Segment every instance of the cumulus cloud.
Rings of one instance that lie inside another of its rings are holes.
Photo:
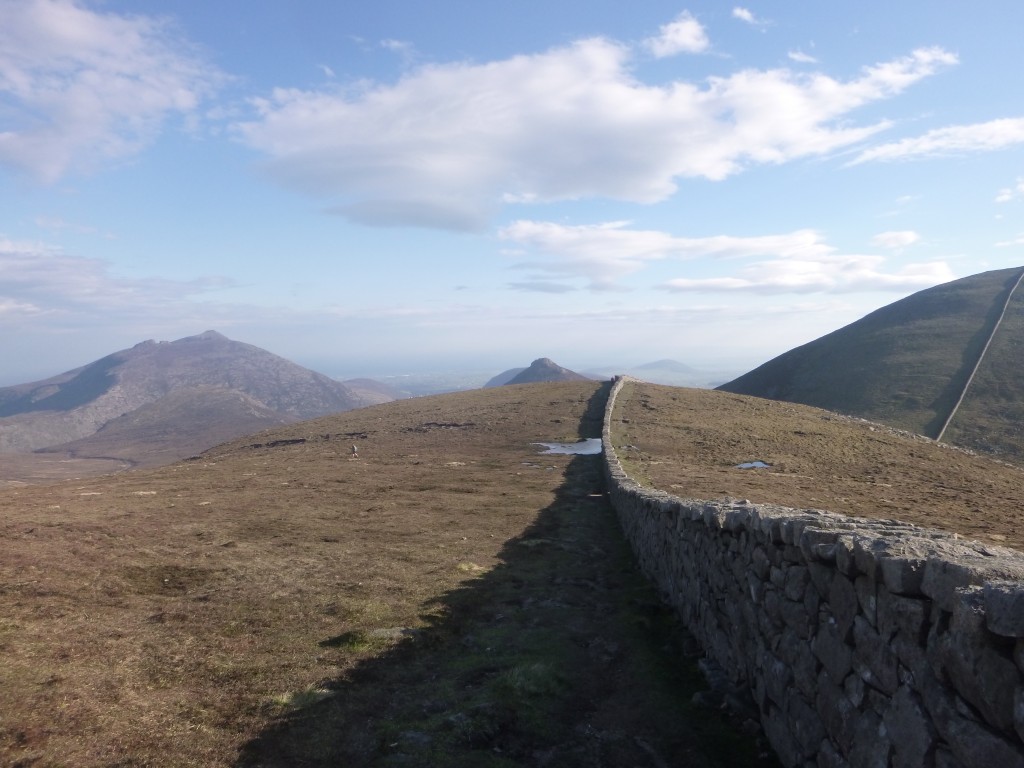
[[[4,127],[0,132],[0,165],[50,184],[72,169],[91,170],[96,164],[129,156],[151,142],[169,116],[191,114],[220,77],[180,40],[164,22],[144,15],[122,15],[92,11],[73,0],[7,0],[0,5],[0,99],[4,106]]]
[[[884,144],[864,150],[852,161],[852,165],[873,161],[890,161],[998,150],[1024,142],[1024,118],[1005,118],[976,124],[948,127],[929,131],[921,136]]]
[[[810,260],[771,260],[755,263],[742,268],[735,276],[697,279],[681,278],[669,281],[663,286],[666,290],[681,292],[704,291],[745,292],[764,294],[812,293],[844,293],[868,291],[916,291],[955,279],[946,262],[932,262],[907,265],[895,271],[885,271],[883,257],[864,255],[834,255],[829,257]]]
[[[856,126],[849,114],[860,106],[891,97],[956,60],[941,48],[918,49],[908,56],[868,67],[851,80],[838,80],[820,73],[749,69],[695,83],[682,80],[652,86],[637,79],[630,47],[598,37],[539,53],[484,63],[463,62],[418,66],[393,83],[364,83],[348,88],[328,86],[318,90],[280,89],[253,101],[254,116],[233,126],[238,139],[266,156],[265,173],[283,185],[329,201],[329,210],[368,224],[428,226],[453,229],[484,229],[497,207],[516,201],[546,202],[598,197],[651,204],[672,196],[682,178],[723,179],[753,164],[780,163],[846,148],[888,127],[885,121]]]
[[[920,236],[917,232],[906,230],[908,231],[890,231],[877,234],[872,238],[871,243],[877,247],[898,251],[920,241]]]
[[[680,53],[700,53],[705,51],[711,46],[705,30],[698,20],[690,12],[683,12],[674,21],[664,25],[660,29],[658,35],[647,39],[644,44],[648,51],[657,58],[663,58],[676,55]]]

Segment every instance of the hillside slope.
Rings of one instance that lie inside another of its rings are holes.
[[[107,423],[126,444],[141,444],[154,429],[174,436],[179,446],[173,452],[177,458],[193,454],[226,438],[225,428],[237,416],[243,416],[228,438],[261,428],[363,406],[367,400],[338,382],[257,347],[229,339],[213,331],[171,342],[148,341],[46,380],[0,389],[0,453],[29,451],[82,440],[98,433]],[[77,455],[85,455],[88,443],[76,442]],[[132,419],[131,415],[144,407],[149,410]],[[217,404],[225,405],[227,412],[216,413]],[[236,393],[239,397],[223,397],[219,394]]]
[[[878,421],[935,438],[959,398],[1021,272],[1019,268],[984,273],[928,289],[882,308],[841,329],[792,350],[719,387],[723,391],[801,403]],[[981,423],[998,400],[1015,403],[1024,402],[1024,358],[1014,352],[1024,340],[1024,323],[1020,319],[1024,297],[1015,293],[1004,321],[982,367],[989,372],[987,389],[972,387],[964,404],[972,404],[975,422]],[[971,432],[969,427],[960,432],[959,443]]]

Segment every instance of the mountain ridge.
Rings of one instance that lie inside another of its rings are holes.
[[[66,449],[76,456],[112,456],[150,464],[158,455],[169,461],[196,453],[220,441],[251,431],[380,402],[389,395],[356,390],[253,345],[235,341],[213,330],[169,342],[148,340],[44,380],[0,388],[0,453]],[[150,451],[145,445],[145,434],[163,433],[163,445]],[[119,435],[124,445],[111,454],[113,435]]]

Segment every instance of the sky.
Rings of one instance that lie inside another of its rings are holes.
[[[961,277],[1024,264],[1024,102],[1018,78],[1024,69],[1024,2],[927,0],[746,3],[591,0],[377,0],[373,3],[324,0],[0,0],[0,386],[44,379],[147,339],[172,340],[213,330],[336,377],[425,371],[504,370],[546,356],[569,368],[627,367],[664,358],[737,374],[920,290]]]

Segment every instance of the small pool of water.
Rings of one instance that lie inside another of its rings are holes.
[[[537,442],[531,444],[546,447],[542,454],[596,455],[601,453],[602,449],[602,442],[601,438],[591,438],[572,443],[554,442]]]
[[[760,460],[756,460],[754,461],[737,464],[735,468],[742,469],[752,469],[769,468],[772,466]]]

